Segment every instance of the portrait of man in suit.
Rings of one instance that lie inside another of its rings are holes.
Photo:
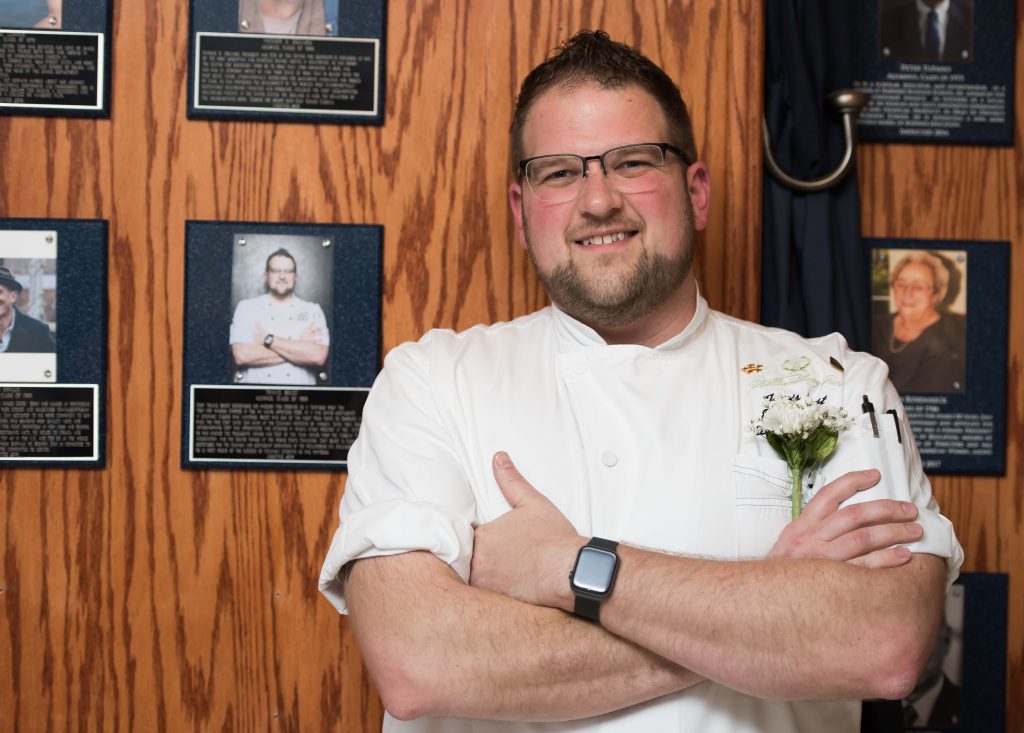
[[[961,656],[958,639],[962,638],[964,599],[961,586],[953,585],[948,594],[942,620],[929,658],[914,690],[902,701],[904,728],[909,730],[958,728],[962,721],[961,701]]]
[[[14,276],[8,267],[0,266],[0,353],[54,353],[57,349],[49,326],[44,322],[18,309],[16,305],[23,290],[23,286]]]
[[[974,13],[973,0],[880,0],[879,14],[880,22],[880,56],[883,61],[953,63],[969,62],[973,60]]]

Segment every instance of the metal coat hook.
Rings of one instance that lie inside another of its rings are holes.
[[[771,150],[771,142],[766,120],[762,116],[762,132],[765,162],[769,171],[780,182],[788,187],[803,192],[819,192],[827,189],[843,180],[852,166],[856,141],[855,128],[856,118],[869,100],[869,94],[858,90],[839,90],[829,94],[827,100],[842,115],[845,143],[844,156],[838,167],[832,172],[822,177],[809,181],[805,181],[794,178],[785,173],[774,160]]]

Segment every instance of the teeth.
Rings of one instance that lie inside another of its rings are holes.
[[[619,232],[614,234],[600,235],[594,236],[580,241],[580,244],[585,246],[593,244],[610,244],[616,241],[620,241],[626,238],[626,232]]]

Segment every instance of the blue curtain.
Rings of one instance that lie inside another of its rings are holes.
[[[855,169],[839,185],[821,193],[805,194],[788,189],[776,180],[764,169],[761,321],[767,325],[783,327],[810,337],[840,331],[854,349],[866,350],[870,347],[868,262],[860,233],[860,208]],[[852,35],[859,3],[849,0],[766,0],[765,113],[775,160],[790,176],[806,180],[820,177],[832,171],[842,159],[844,145],[841,118],[826,106],[827,93],[852,86],[854,50]]]
[[[854,349],[867,350],[870,344],[868,260],[860,234],[860,208],[855,169],[837,186],[820,193],[798,193],[775,180],[765,168],[763,197],[762,322],[814,337],[839,330]],[[845,147],[841,118],[825,106],[828,93],[852,87],[854,50],[852,36],[859,4],[853,0],[766,0],[765,114],[776,162],[789,176],[806,180],[818,178],[836,169]],[[903,733],[902,715],[899,701],[864,701],[862,708],[861,733]]]

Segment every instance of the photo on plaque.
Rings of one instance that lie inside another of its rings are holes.
[[[232,272],[232,315],[229,343],[233,359],[232,382],[243,384],[314,386],[329,384],[330,325],[325,314],[332,312],[332,281],[334,246],[323,246],[323,238],[294,235],[272,235],[246,234],[235,235]]]
[[[111,6],[110,0],[0,0],[0,114],[96,117],[109,117]]]
[[[57,311],[56,273],[57,269],[57,236],[55,231],[0,231],[0,383],[52,383],[57,381],[57,355],[56,351]]]
[[[351,0],[343,4],[338,0],[191,0],[188,116],[202,118],[245,119],[372,124],[383,124],[383,105],[385,0]]]
[[[0,27],[25,29],[36,28],[43,28],[59,30],[62,26],[62,0],[0,0]]]
[[[337,36],[338,0],[238,0],[238,32],[279,35],[324,36]]]
[[[905,731],[955,731],[959,733],[987,733],[1005,730],[1008,576],[1002,573],[963,573],[947,591],[943,613],[932,650],[914,690],[900,703]]]
[[[929,473],[1002,475],[1005,471],[1008,274],[1009,243],[931,240],[869,239],[871,281],[871,352],[887,363],[890,380],[900,394],[926,469]]]
[[[854,86],[870,94],[870,101],[857,119],[857,136],[866,141],[1013,145],[1016,3],[1012,0],[875,0],[859,5],[853,32],[855,56]]]
[[[920,0],[879,0],[880,61],[936,63],[967,63],[973,59],[974,19],[974,0],[968,0]]]
[[[918,250],[874,249],[872,266],[872,352],[888,363],[890,379],[899,392],[963,393],[965,389],[967,292],[967,253],[961,250]]]
[[[343,468],[361,422],[362,408],[379,368],[380,336],[381,227],[358,225],[320,225],[189,221],[186,226],[185,348],[183,378],[182,467],[253,468]]]
[[[0,425],[0,466],[54,466],[101,467],[105,464],[104,434],[107,338],[107,225],[105,221],[57,219],[0,219]]]
[[[901,703],[905,730],[921,730],[959,728],[963,715],[962,689],[963,681],[963,644],[965,593],[963,585],[958,584],[952,586],[947,593],[942,616],[933,647],[918,681],[913,690]]]

